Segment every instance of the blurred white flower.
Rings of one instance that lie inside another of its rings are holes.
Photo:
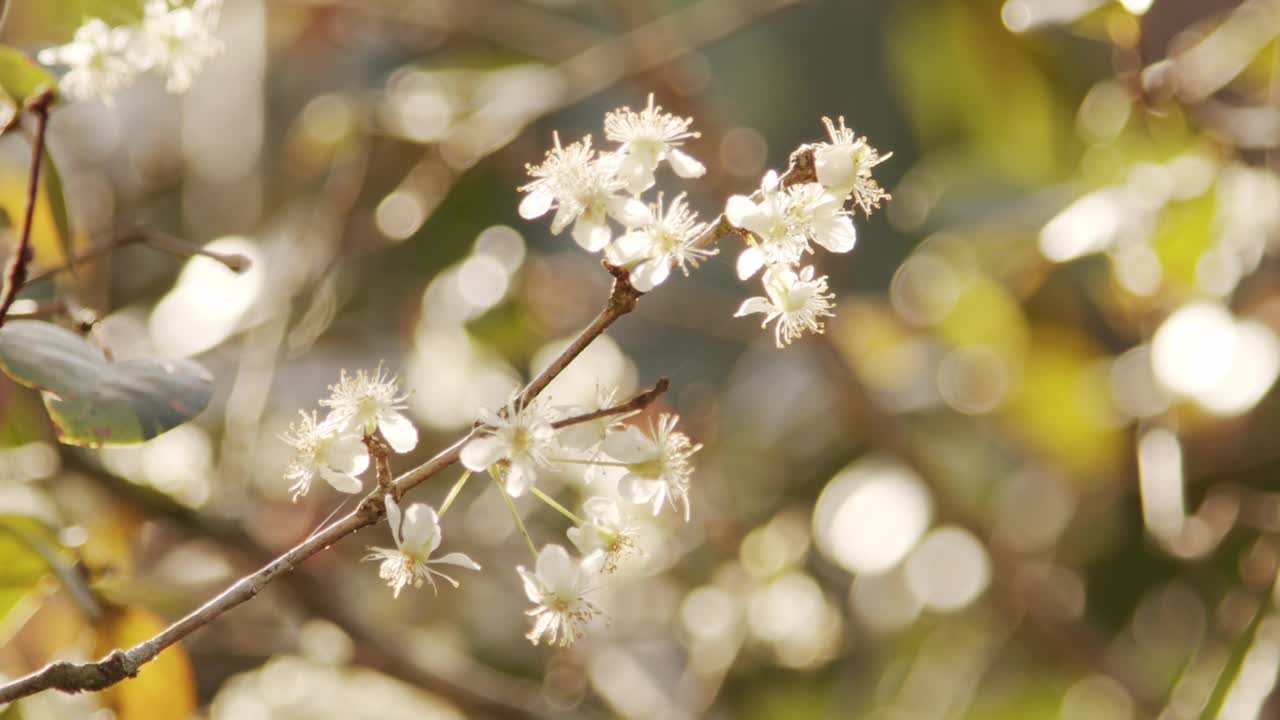
[[[677,267],[687,276],[689,266],[695,267],[704,258],[714,255],[719,251],[698,248],[691,245],[707,227],[706,223],[698,223],[696,214],[689,211],[682,194],[676,197],[664,211],[662,197],[659,193],[658,203],[653,206],[650,220],[642,226],[623,235],[610,245],[607,252],[609,263],[628,268],[632,285],[638,290],[646,293],[666,280],[673,265]]]
[[[835,253],[849,252],[856,244],[856,231],[848,214],[844,211],[841,199],[827,192],[821,185],[806,183],[780,189],[778,176],[771,171],[765,176],[760,192],[761,200],[757,202],[746,196],[732,196],[726,204],[726,216],[732,224],[752,232],[755,241],[738,257],[737,266],[739,278],[745,280],[764,267],[797,265],[805,252],[812,252],[811,241]]]
[[[618,151],[621,157],[618,173],[632,194],[637,196],[654,184],[656,167],[665,158],[678,176],[685,178],[701,177],[706,170],[704,165],[678,148],[686,139],[700,137],[700,133],[689,131],[690,118],[680,118],[662,111],[661,106],[654,106],[654,95],[649,94],[647,108],[638,113],[625,106],[607,114],[604,123],[607,138],[622,144]]]
[[[418,503],[409,506],[403,513],[391,495],[385,497],[387,519],[396,545],[395,549],[372,547],[364,560],[381,561],[379,576],[389,584],[396,598],[405,586],[421,587],[424,580],[436,591],[435,576],[442,578],[456,588],[460,585],[457,580],[429,566],[433,564],[449,564],[477,571],[482,568],[464,553],[453,552],[432,560],[431,555],[440,545],[442,538],[436,511],[426,504]]]
[[[499,462],[505,463],[504,481],[507,492],[513,496],[520,496],[536,481],[537,469],[551,465],[547,454],[555,448],[556,434],[552,426],[555,418],[537,398],[522,407],[513,395],[504,414],[481,409],[480,419],[485,425],[479,430],[480,436],[468,442],[461,452],[461,460],[465,467],[475,472],[486,471]]]
[[[850,129],[845,126],[844,118],[840,116],[838,128],[829,118],[822,118],[832,142],[817,144],[814,152],[815,168],[819,182],[829,191],[841,199],[850,195],[867,216],[883,202],[891,198],[872,177],[872,169],[891,157],[892,153],[881,156],[877,150],[868,144],[865,137],[859,137]]]
[[[626,227],[640,226],[649,220],[649,210],[641,201],[618,194],[623,188],[623,182],[617,175],[619,157],[607,154],[597,157],[589,137],[563,148],[556,134],[554,148],[548,151],[544,162],[537,166],[527,165],[527,171],[534,181],[521,187],[521,191],[528,193],[519,206],[519,214],[526,219],[538,218],[553,208],[557,210],[552,222],[552,232],[557,235],[573,222],[572,236],[579,245],[593,253],[604,249],[612,239],[612,230],[607,221],[611,216]]]
[[[609,498],[597,496],[588,499],[584,504],[583,510],[586,517],[582,525],[569,528],[566,535],[580,552],[586,555],[598,551],[602,552],[605,558],[603,572],[610,573],[616,571],[621,560],[638,551],[635,528],[626,523],[617,503]]]
[[[405,401],[410,395],[399,393],[399,378],[389,374],[380,366],[371,374],[360,368],[352,377],[343,368],[338,384],[329,386],[331,397],[319,401],[321,405],[331,408],[326,421],[337,425],[343,429],[367,435],[379,430],[395,452],[404,453],[414,449],[418,440],[417,428],[401,411],[407,408]]]
[[[342,431],[338,425],[325,422],[317,423],[315,412],[298,411],[302,420],[297,424],[291,424],[288,431],[279,437],[296,451],[285,472],[285,478],[292,481],[293,500],[307,493],[312,480],[318,474],[339,492],[358,493],[363,485],[356,476],[363,472],[369,465],[368,453],[360,437]]]
[[[78,28],[71,43],[41,50],[36,57],[42,64],[68,66],[69,70],[61,78],[59,86],[65,97],[75,100],[98,98],[108,105],[113,104],[113,93],[132,82],[136,69],[127,56],[132,40],[133,30],[126,28],[112,28],[99,19],[90,19]]]
[[[172,4],[167,0],[148,0],[144,7],[144,16],[141,27],[136,33],[133,49],[134,61],[139,70],[155,70],[166,76],[166,89],[172,93],[182,93],[189,89],[195,76],[206,61],[222,53],[223,45],[214,35],[223,0],[196,0],[192,6]]]
[[[591,589],[591,583],[600,571],[605,560],[602,551],[589,554],[575,562],[561,545],[548,544],[539,552],[533,574],[521,566],[516,569],[522,579],[526,595],[535,606],[526,613],[535,619],[534,626],[526,637],[536,646],[545,635],[548,643],[566,647],[570,645],[582,635],[585,626],[600,610],[584,597]]]
[[[825,276],[814,279],[814,268],[808,265],[798,273],[786,268],[771,268],[764,273],[763,282],[768,297],[753,297],[745,300],[735,314],[735,318],[755,313],[766,314],[761,327],[776,319],[775,336],[777,347],[783,347],[802,335],[805,331],[821,334],[824,328],[822,318],[832,316],[832,299]]]
[[[557,442],[564,449],[580,451],[589,455],[597,454],[601,444],[609,433],[623,429],[625,419],[637,414],[640,410],[633,410],[613,415],[604,415],[595,419],[570,425],[557,432]],[[611,407],[616,404],[618,391],[616,387],[609,388],[597,386],[597,396],[593,407],[575,406],[563,407],[559,413],[566,418],[586,414]]]
[[[692,467],[689,458],[701,448],[700,444],[693,444],[685,434],[673,431],[679,417],[663,413],[647,435],[636,426],[629,426],[623,431],[609,435],[603,444],[604,453],[626,465],[627,473],[619,482],[619,492],[634,503],[651,505],[655,516],[659,513],[664,503],[669,503],[674,509],[683,506],[685,521],[690,519],[688,492]]]

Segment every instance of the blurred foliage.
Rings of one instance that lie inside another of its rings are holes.
[[[108,693],[70,698],[42,694],[0,711],[0,718],[86,717],[104,706],[124,717],[504,717],[474,693],[569,716],[757,718],[1238,718],[1274,716],[1280,637],[1275,588],[1280,559],[1279,423],[1280,298],[1280,4],[1272,0],[929,0],[768,3],[761,0],[600,1],[452,0],[225,0],[222,55],[182,98],[145,79],[121,94],[115,107],[73,102],[56,108],[36,214],[33,269],[50,270],[139,226],[253,261],[245,273],[153,241],[128,244],[22,294],[24,302],[68,298],[93,313],[83,340],[62,344],[84,313],[47,316],[19,371],[0,330],[0,358],[29,390],[0,375],[0,673],[16,676],[56,657],[87,658],[151,635],[349,507],[325,488],[290,504],[279,433],[345,369],[387,364],[404,378],[423,443],[398,471],[444,447],[592,318],[610,278],[567,240],[518,219],[516,189],[557,130],[566,143],[599,128],[600,113],[654,94],[703,133],[686,148],[709,166],[707,177],[680,187],[705,218],[821,132],[820,117],[839,116],[893,158],[876,171],[895,199],[860,230],[854,254],[820,260],[841,302],[827,333],[780,353],[752,321],[729,319],[749,290],[732,278],[737,247],[649,296],[550,388],[558,402],[591,402],[598,382],[631,390],[670,375],[673,389],[651,412],[677,412],[698,443],[691,524],[640,518],[646,555],[620,584],[593,597],[613,621],[567,652],[529,647],[516,565],[525,551],[494,492],[471,483],[442,524],[447,541],[485,566],[458,590],[391,595],[361,558],[365,545],[389,545],[383,527],[328,550]],[[39,406],[70,395],[155,358],[197,358],[214,378],[211,398],[194,375],[148,398],[189,400],[157,426],[154,404],[124,397],[113,425],[135,448],[61,447]],[[0,106],[16,108],[45,77],[28,59],[91,17],[133,23],[142,4],[123,0],[12,3],[0,37]],[[30,123],[19,122],[0,139],[0,207],[9,218],[0,247],[11,248],[25,199]],[[539,542],[563,541],[555,512],[521,501],[527,527]],[[568,474],[544,488],[573,511],[601,487]],[[438,505],[456,474],[412,497]],[[93,361],[49,379],[67,353]]]

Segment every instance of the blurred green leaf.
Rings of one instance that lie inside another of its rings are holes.
[[[0,87],[10,100],[19,106],[46,88],[56,87],[56,80],[48,71],[23,52],[14,48],[0,45]]]
[[[1213,192],[1209,192],[1185,202],[1169,204],[1160,215],[1154,241],[1155,250],[1161,261],[1166,279],[1183,289],[1193,290],[1198,286],[1197,269],[1201,258],[1214,242],[1213,226],[1218,196]]]
[[[50,570],[48,560],[31,540],[49,532],[39,520],[28,516],[8,514],[0,514],[0,626],[3,626],[3,620],[9,613],[37,584]],[[52,540],[49,547],[54,547]]]
[[[69,444],[98,446],[141,443],[191,419],[206,407],[212,393],[212,380],[206,370],[194,361],[141,358],[108,363],[99,351],[75,333],[52,324],[38,321],[13,321],[0,328],[0,368],[19,383],[41,390],[45,405],[57,428],[59,441]]]

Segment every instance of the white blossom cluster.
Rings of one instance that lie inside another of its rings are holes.
[[[640,197],[655,185],[655,171],[664,159],[679,177],[692,178],[704,174],[705,167],[680,149],[685,140],[698,136],[689,130],[691,120],[664,113],[650,95],[647,107],[639,113],[624,107],[605,116],[605,137],[620,144],[611,151],[597,152],[589,136],[565,147],[557,135],[542,164],[527,167],[533,181],[520,188],[526,194],[519,207],[522,218],[533,219],[555,210],[550,230],[556,235],[572,225],[572,238],[590,252],[604,251],[608,263],[627,270],[632,287],[646,293],[667,279],[673,266],[684,272],[717,251],[706,246],[717,238],[687,207],[684,193],[665,204],[660,192],[655,202],[645,203]],[[816,181],[787,183],[771,170],[753,196],[735,195],[726,202],[725,219],[742,231],[748,245],[737,260],[737,273],[743,281],[761,273],[765,295],[747,299],[735,315],[764,314],[763,327],[775,321],[775,341],[782,348],[807,332],[822,333],[824,318],[832,315],[833,298],[826,276],[817,277],[814,267],[803,263],[816,245],[836,253],[848,253],[857,242],[849,202],[868,215],[889,197],[872,176],[872,169],[887,158],[849,129],[841,117],[837,124],[825,118],[830,141],[811,145]],[[616,234],[611,221],[623,226]]]
[[[642,201],[643,194],[655,186],[655,171],[664,160],[680,178],[696,178],[706,173],[704,165],[680,149],[686,140],[700,136],[689,129],[692,120],[664,113],[650,94],[647,106],[638,113],[625,106],[605,116],[605,137],[619,145],[611,151],[601,152],[593,148],[590,135],[565,147],[555,135],[554,146],[540,165],[527,167],[533,181],[520,188],[526,194],[518,209],[524,219],[538,218],[555,209],[551,229],[556,235],[571,225],[574,241],[590,252],[604,251],[610,264],[628,269],[632,286],[645,293],[667,279],[673,266],[685,272],[716,251],[699,248],[697,242],[707,227],[689,209],[682,194],[665,203],[661,193],[651,202]],[[609,220],[621,225],[624,231],[616,235]]]
[[[582,555],[574,559],[563,546],[552,543],[537,551],[533,569],[516,567],[536,619],[528,639],[566,646],[581,636],[587,623],[600,611],[587,599],[602,577],[618,569],[622,560],[638,552],[632,514],[642,509],[656,516],[667,506],[689,519],[691,456],[702,448],[676,429],[678,417],[663,413],[645,429],[623,422],[638,411],[614,405],[615,391],[599,392],[595,407],[549,406],[539,398],[522,404],[516,395],[500,412],[482,411],[475,435],[462,449],[459,458],[468,471],[490,473],[508,498],[531,493],[575,521],[566,535]],[[380,366],[372,372],[343,373],[320,404],[329,411],[321,420],[316,411],[304,412],[281,438],[296,451],[285,472],[295,499],[306,493],[317,475],[342,493],[357,493],[364,487],[359,476],[371,465],[370,447],[379,435],[388,450],[403,454],[418,445],[418,431],[403,412],[407,395],[400,393],[399,380]],[[390,492],[383,498],[395,548],[372,547],[365,559],[380,562],[379,574],[397,597],[406,586],[436,585],[437,578],[457,587],[457,580],[433,566],[444,564],[479,571],[481,566],[459,551],[433,558],[442,541],[439,518],[453,500],[447,498],[439,514],[431,505],[415,503],[403,508]],[[586,482],[592,482],[594,469],[606,469],[618,476],[617,496],[594,495],[584,502],[581,519],[536,488],[540,473],[587,465]],[[521,532],[527,537],[521,520],[509,503]],[[601,410],[612,410],[586,420],[577,419]]]
[[[461,460],[470,471],[490,473],[508,495],[518,496],[530,491],[545,499],[535,486],[539,474],[561,465],[582,465],[619,471],[618,493],[633,506],[648,507],[656,517],[664,507],[672,507],[689,520],[689,487],[692,471],[691,456],[702,447],[675,429],[678,417],[664,413],[646,430],[621,422],[630,412],[560,427],[560,421],[591,411],[580,407],[549,407],[538,399],[522,404],[514,397],[501,412],[482,412],[479,434],[462,449]],[[536,620],[527,637],[535,644],[544,641],[566,647],[580,637],[586,624],[600,611],[587,598],[603,576],[617,569],[624,558],[638,551],[634,531],[628,519],[632,510],[608,496],[596,495],[585,501],[582,518],[576,517],[566,535],[582,555],[575,560],[561,544],[547,544],[539,551],[532,571],[518,566],[527,596],[535,606],[527,613]],[[597,404],[608,408],[614,393],[601,393]]]
[[[761,272],[765,296],[748,298],[735,315],[764,314],[763,327],[774,321],[776,346],[783,347],[807,332],[823,333],[823,318],[832,316],[834,294],[829,292],[827,276],[817,277],[813,265],[803,265],[806,254],[812,254],[814,243],[834,253],[848,253],[856,243],[856,231],[846,205],[850,200],[867,215],[889,197],[872,176],[872,169],[887,158],[845,126],[843,117],[838,125],[824,118],[831,142],[812,145],[816,182],[804,182],[783,187],[779,176],[771,171],[766,175],[759,191],[751,197],[739,195],[729,198],[724,214],[730,223],[746,231],[748,247],[737,257],[738,278],[746,280]]]
[[[318,422],[316,412],[300,411],[300,421],[292,426],[280,438],[296,451],[285,472],[286,479],[291,480],[294,500],[307,493],[314,478],[318,475],[340,492],[355,494],[363,488],[358,476],[368,468],[370,460],[364,438],[379,433],[393,451],[403,453],[412,450],[418,443],[417,429],[403,413],[408,396],[399,391],[399,379],[380,367],[371,373],[361,370],[350,376],[343,369],[338,383],[330,386],[330,396],[319,403],[330,410],[324,420]]]
[[[166,89],[173,94],[187,91],[204,63],[222,52],[222,43],[214,36],[223,0],[195,0],[190,6],[183,0],[147,0],[141,22],[135,25],[111,26],[99,19],[90,19],[78,28],[71,43],[42,50],[36,57],[42,64],[68,67],[59,84],[60,90],[69,99],[77,100],[97,98],[110,105],[116,91],[131,84],[138,75],[152,71],[166,78]]]

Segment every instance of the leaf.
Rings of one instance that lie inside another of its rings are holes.
[[[0,515],[0,627],[3,627],[3,618],[31,592],[49,571],[48,562],[28,539],[34,532],[44,532],[43,525],[34,518],[17,515]]]
[[[28,100],[48,88],[55,88],[57,84],[52,75],[23,52],[11,47],[0,45],[0,87],[9,98],[20,106]]]
[[[174,644],[160,653],[154,660],[142,666],[137,676],[114,685],[103,693],[105,703],[115,711],[117,720],[187,720],[194,712],[196,703],[195,680],[191,661],[181,644]],[[100,657],[116,649],[127,648],[152,637],[167,627],[167,623],[150,611],[138,608],[123,608],[112,611],[99,627],[96,652]]]
[[[42,155],[40,182],[43,192],[38,200],[44,200],[42,204],[47,210],[53,221],[56,241],[64,257],[69,261],[74,257],[73,239],[68,210],[61,177],[53,160],[50,148],[46,146]]]
[[[45,406],[55,424],[59,440],[65,444],[97,446],[141,443],[191,419],[206,407],[212,392],[212,377],[195,361],[140,358],[111,363],[79,335],[53,324],[37,321],[12,321],[0,328],[0,368],[17,382],[41,390]]]

